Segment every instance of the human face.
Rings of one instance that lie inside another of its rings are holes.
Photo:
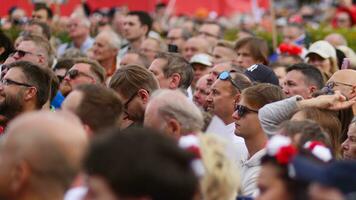
[[[48,19],[49,21],[47,11],[44,9],[39,9],[41,10],[33,11],[32,15],[32,19],[42,22],[47,23]]]
[[[295,96],[296,95],[300,95],[304,98],[306,99],[311,98],[312,92],[306,82],[306,78],[301,72],[296,70],[289,71],[286,75],[283,86],[283,90],[287,97]]]
[[[136,62],[139,60],[139,55],[135,53],[127,53],[127,55],[126,53],[122,59],[121,58],[120,65],[121,67],[131,64],[140,64]]]
[[[256,200],[269,200],[282,199],[287,200],[291,199],[290,196],[291,196],[287,190],[286,185],[286,184],[282,179],[278,173],[278,169],[274,165],[267,163],[262,165],[260,173],[257,182],[258,187],[260,192]]]
[[[118,51],[117,49],[113,47],[110,43],[110,39],[107,34],[103,33],[101,34],[99,34],[95,39],[95,41],[92,48],[92,53],[93,53],[92,57],[99,62],[106,62],[104,61],[115,59]]]
[[[338,28],[350,28],[352,25],[351,19],[349,15],[345,12],[340,12],[342,13],[337,14],[336,19],[336,23]]]
[[[160,44],[155,40],[151,38],[146,38],[141,44],[140,48],[140,52],[145,55],[148,59],[150,63],[154,60],[157,53],[159,52],[160,48]]]
[[[207,98],[208,108],[210,110],[216,115],[222,119],[226,124],[231,123],[231,116],[234,111],[235,97],[235,95],[232,95],[232,88],[230,81],[225,80],[221,80],[217,79],[214,83],[211,88],[211,89],[210,93]]]
[[[77,64],[76,64],[68,71],[61,84],[62,85],[63,83],[63,86],[68,88],[70,90],[62,94],[65,96],[77,86],[83,84],[92,84],[96,83],[96,81],[93,74],[90,69],[90,65],[85,63],[79,63]],[[74,77],[72,77],[68,74],[72,73],[69,71],[78,71],[78,75]]]
[[[216,46],[213,50],[213,63],[216,64],[224,62],[230,62],[234,60],[236,60],[237,57],[235,53],[232,49],[226,48],[227,47]]]
[[[194,99],[195,104],[205,109],[207,108],[207,104],[206,100],[208,95],[209,95],[210,89],[207,83],[207,79],[208,75],[204,75],[206,76],[201,77],[197,82],[193,96],[193,101]]]
[[[207,82],[210,87],[215,81],[218,77],[220,73],[224,71],[228,71],[230,70],[230,66],[226,63],[221,63],[223,64],[218,64],[214,66],[213,67],[210,71],[209,73],[209,77],[207,78]]]
[[[190,60],[195,54],[200,53],[206,53],[203,46],[205,41],[205,43],[208,42],[204,39],[202,38],[198,38],[194,37],[196,38],[191,38],[185,43],[182,54],[184,58],[188,61],[190,61]]]
[[[86,194],[84,199],[87,200],[116,200],[118,199],[115,195],[111,188],[108,184],[102,177],[93,175],[90,175],[87,180],[88,191]]]
[[[313,53],[308,55],[308,64],[314,65],[316,67],[323,72],[328,73],[329,75],[332,66],[331,65],[330,59],[325,59],[318,55],[318,54]]]
[[[125,17],[124,24],[124,37],[129,41],[135,41],[145,36],[145,35],[148,30],[147,26],[144,26],[140,23],[139,18],[138,16],[134,15],[129,15]]]
[[[239,105],[246,107],[251,110],[254,110],[254,112],[252,111],[245,112],[243,116],[239,116],[238,111],[233,112],[232,116],[235,121],[235,135],[242,137],[245,139],[247,139],[258,133],[260,133],[262,129],[258,118],[258,112],[257,114],[258,109],[253,107],[253,106],[248,103],[242,93],[240,100],[238,104]]]
[[[154,75],[158,81],[160,86],[160,88],[170,88],[170,79],[166,77],[165,76],[162,69],[163,69],[163,67],[167,65],[167,61],[165,59],[157,58],[159,59],[155,59],[150,66],[149,69]]]
[[[249,49],[247,46],[243,46],[239,49],[237,49],[237,55],[236,62],[239,67],[248,68],[254,64],[258,64],[259,62],[253,58]]]
[[[354,70],[348,69],[344,69],[346,70],[342,70],[336,71],[328,81],[326,84],[327,85],[328,85],[332,82],[334,82],[332,90],[334,91],[338,90],[339,91],[350,99],[351,98],[355,95],[354,92],[354,88],[356,84],[356,78],[355,80],[356,73]]]
[[[196,63],[194,64],[192,64],[192,65],[194,72],[194,77],[192,85],[195,85],[198,80],[203,76],[209,73],[210,67],[200,64]]]
[[[172,44],[177,46],[179,51],[181,51],[185,42],[182,36],[182,29],[180,29],[174,28],[176,29],[172,29],[168,32],[167,39],[167,44]]]
[[[349,127],[348,133],[347,134],[347,138],[342,144],[342,148],[343,158],[349,160],[356,160],[356,123],[351,123]]]
[[[89,34],[89,27],[88,27],[82,22],[80,18],[71,18],[68,23],[67,26],[67,30],[68,28],[69,35],[72,39],[77,38],[83,37]]]
[[[199,29],[198,33],[199,37],[201,37],[207,40],[209,43],[214,44],[216,43],[219,37],[220,26],[213,24],[203,24]]]
[[[43,54],[40,53],[39,50],[36,45],[33,41],[21,41],[16,49],[19,52],[17,52],[11,56],[17,61],[28,61],[37,64],[42,65],[43,63]]]
[[[142,97],[142,91],[145,89],[139,89],[141,90],[135,92],[129,96],[122,95],[122,92],[118,92],[118,94],[123,103],[123,105],[124,111],[127,116],[127,119],[132,121],[134,122],[143,123],[145,110],[145,106],[143,105],[141,95]],[[146,93],[148,92],[146,91],[145,91]]]
[[[0,83],[0,114],[4,116],[9,120],[13,118],[18,114],[23,111],[23,108],[25,103],[24,96],[27,89],[31,87],[27,82],[26,84],[26,79],[21,69],[16,67],[8,70],[8,71]]]
[[[299,38],[301,34],[298,28],[296,27],[284,27],[283,30],[283,42],[288,44],[293,43]]]

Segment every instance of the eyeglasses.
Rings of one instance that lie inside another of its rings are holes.
[[[131,96],[123,105],[125,110],[129,109],[128,108],[129,103],[136,97],[137,93],[136,91],[132,96],[131,94]]]
[[[218,79],[223,80],[229,80],[233,86],[237,88],[240,93],[242,91],[240,87],[238,85],[232,78],[230,75],[230,72],[226,71],[224,71],[220,73],[218,77]]]
[[[251,109],[247,107],[242,105],[236,104],[235,107],[235,113],[236,111],[240,118],[241,117],[242,117],[247,114],[252,112],[253,113],[258,113],[258,111],[254,110]]]
[[[17,56],[21,58],[27,55],[28,54],[38,55],[39,54],[35,54],[31,52],[20,50],[15,50],[14,52],[10,54],[10,56],[14,56],[15,54],[19,55]]]
[[[70,79],[74,79],[81,75],[82,76],[83,76],[87,77],[91,79],[95,79],[93,77],[83,72],[80,72],[80,71],[76,69],[71,69],[73,70],[69,70],[66,74],[66,76],[68,75]]]
[[[200,35],[205,36],[203,37],[207,37],[220,38],[218,36],[210,33],[201,31],[202,32],[197,33]]]
[[[25,83],[21,83],[10,79],[4,79],[6,78],[0,80],[0,81],[2,85],[6,85],[7,86],[11,85],[15,85],[27,87],[32,87],[34,86]]]
[[[353,87],[353,85],[345,83],[333,81],[331,81],[327,83],[326,86],[327,87],[330,89],[333,89],[335,86],[342,85],[350,87]]]

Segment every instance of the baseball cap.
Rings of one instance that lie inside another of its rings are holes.
[[[356,161],[335,161],[321,164],[311,160],[305,157],[299,155],[294,158],[289,167],[289,175],[293,178],[303,181],[312,182],[316,182],[326,186],[332,187],[340,190],[343,194],[347,194],[351,193],[356,192]]]
[[[309,47],[308,52],[306,55],[307,58],[310,54],[314,53],[320,56],[325,59],[330,58],[335,58],[336,60],[336,51],[334,47],[328,42],[323,40],[321,40],[314,43]]]
[[[251,66],[243,73],[253,82],[268,83],[273,84],[279,86],[279,81],[273,70],[267,66],[260,64],[255,64]]]
[[[203,53],[202,53],[194,55],[191,59],[190,62],[192,64],[196,63],[208,66],[210,66],[208,67],[212,66],[212,61],[211,63],[212,59],[210,55]]]

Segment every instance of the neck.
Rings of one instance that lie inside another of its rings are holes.
[[[132,49],[137,50],[139,49],[142,42],[145,38],[145,36],[141,37],[135,40],[131,41],[130,40],[130,45]]]
[[[85,36],[73,38],[73,43],[75,47],[80,49],[83,43],[84,43],[88,36],[86,34]]]
[[[225,124],[226,125],[230,124],[234,122],[234,119],[232,118],[232,114],[230,115],[221,117],[221,119]]]
[[[356,105],[355,103],[352,107],[354,118],[356,115]]]
[[[116,70],[116,57],[114,57],[109,59],[101,61],[100,60],[100,64],[104,67],[106,72],[106,76],[109,77],[113,75],[113,74]]]
[[[51,190],[45,190],[44,192],[43,187],[41,191],[33,190],[28,190],[23,192],[19,194],[18,195],[15,199],[20,200],[49,200],[47,199],[56,200],[63,200],[64,198],[64,192],[61,190],[55,190],[57,189]]]
[[[261,132],[250,138],[243,138],[245,139],[245,143],[249,153],[249,158],[250,158],[256,153],[265,147],[265,145],[268,139],[266,134],[262,132]]]

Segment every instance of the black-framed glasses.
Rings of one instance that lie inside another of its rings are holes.
[[[7,78],[4,78],[0,80],[1,84],[4,85],[8,86],[11,85],[15,85],[27,87],[32,87],[34,86],[25,83],[21,83]]]
[[[124,109],[127,110],[128,108],[129,103],[137,96],[137,92],[135,92],[134,94],[133,92],[133,96],[132,94],[129,99],[123,104]]]
[[[218,79],[223,80],[229,80],[234,87],[238,89],[239,93],[240,92],[242,91],[240,87],[238,85],[232,78],[230,74],[230,72],[226,71],[224,71],[220,73],[218,77]]]
[[[235,112],[238,112],[236,113],[240,116],[238,117],[243,117],[245,115],[249,113],[258,113],[258,110],[254,110],[242,105],[236,104],[235,107]]]
[[[81,75],[82,76],[89,77],[87,78],[94,79],[93,77],[88,74],[84,73],[85,72],[80,72],[80,71],[76,69],[71,69],[73,70],[69,70],[66,74],[66,76],[68,75],[70,79],[74,79]]]

